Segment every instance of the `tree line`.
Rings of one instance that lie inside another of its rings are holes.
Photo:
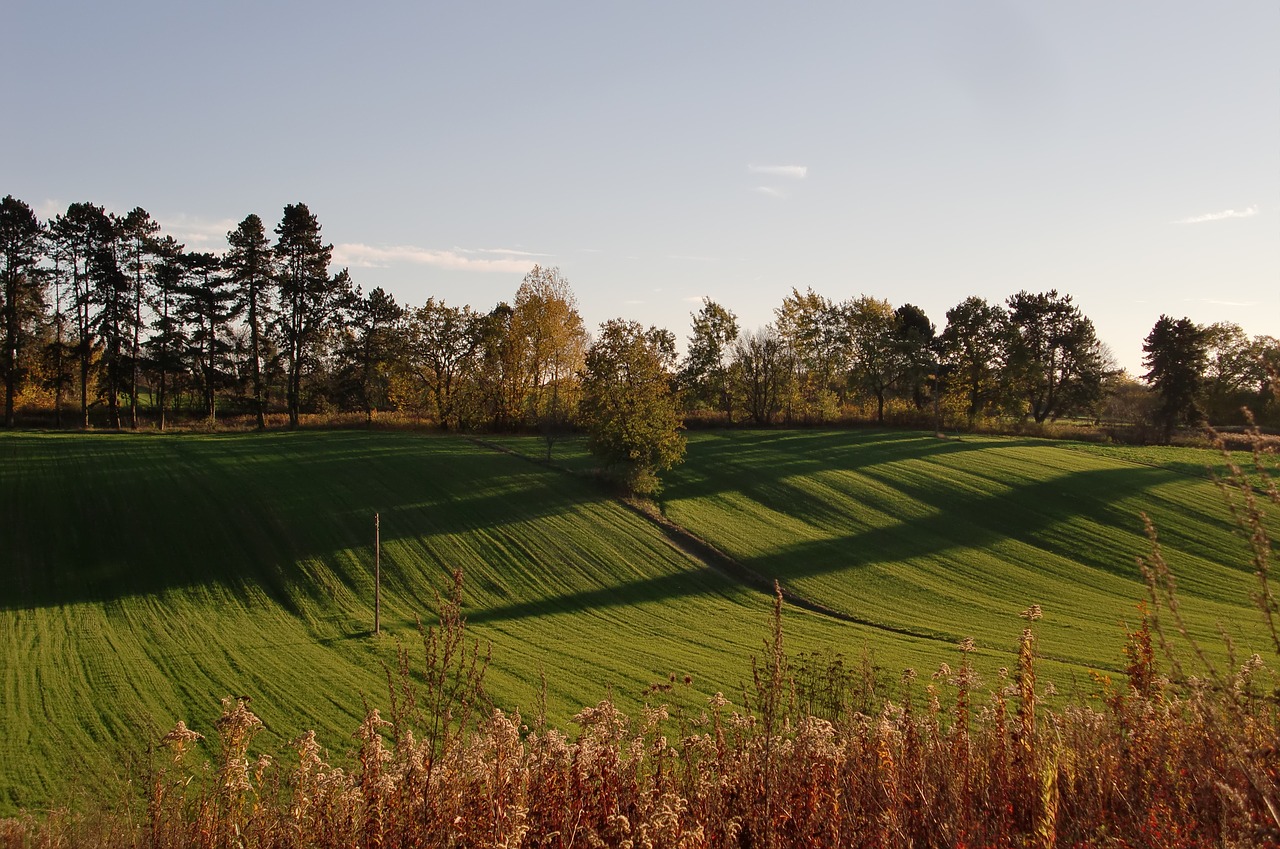
[[[1065,417],[1118,418],[1151,422],[1168,434],[1179,424],[1236,421],[1245,407],[1261,422],[1278,419],[1274,374],[1280,346],[1273,337],[1250,337],[1233,323],[1199,327],[1162,316],[1148,339],[1145,383],[1121,371],[1070,294],[1020,291],[1000,304],[969,296],[947,312],[941,332],[919,307],[863,295],[840,301],[793,288],[764,328],[744,330],[730,309],[707,298],[694,315],[682,358],[672,332],[617,319],[589,334],[568,281],[554,268],[532,267],[511,299],[486,311],[431,298],[419,306],[402,305],[380,287],[365,293],[346,269],[332,273],[332,248],[306,204],[290,204],[271,233],[258,215],[249,215],[227,234],[228,248],[222,255],[186,249],[139,207],[122,216],[80,202],[42,222],[27,204],[8,195],[0,204],[0,270],[6,427],[20,415],[60,426],[165,427],[175,419],[247,416],[264,428],[270,414],[285,414],[293,427],[304,413],[392,411],[452,430],[539,430],[551,441],[570,428],[608,421],[619,434],[686,418],[752,424],[906,420],[965,426],[996,415],[1043,422]],[[620,455],[674,450],[618,444]]]

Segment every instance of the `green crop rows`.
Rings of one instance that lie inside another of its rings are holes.
[[[348,751],[365,701],[382,706],[398,640],[413,650],[418,616],[428,625],[455,568],[465,574],[464,608],[472,634],[493,648],[488,687],[499,706],[534,712],[543,675],[551,718],[566,726],[574,711],[611,693],[625,704],[636,704],[650,682],[690,674],[694,684],[667,696],[694,706],[719,689],[735,701],[767,629],[770,598],[679,550],[660,529],[619,503],[596,482],[459,438],[400,433],[303,432],[213,435],[11,434],[0,436],[0,515],[4,516],[0,608],[0,814],[84,795],[99,800],[141,775],[148,748],[180,718],[207,734],[221,697],[247,694],[267,725],[266,750],[313,727],[335,755]],[[1017,642],[1020,609],[1038,602],[1045,678],[1087,686],[1087,670],[1120,666],[1121,622],[1133,624],[1143,590],[1133,561],[1148,549],[1137,513],[1146,509],[1158,526],[1196,633],[1217,645],[1218,622],[1248,651],[1265,643],[1248,601],[1252,569],[1212,484],[1151,454],[1138,458],[1027,440],[932,437],[872,431],[695,433],[686,464],[671,474],[661,502],[666,515],[757,573],[844,615],[843,619],[787,608],[787,645],[794,651],[824,648],[855,656],[868,646],[886,671],[955,661],[956,640],[977,637],[980,667],[991,677]],[[384,634],[373,637],[373,514],[381,514]],[[585,469],[580,440],[555,445],[556,458]],[[504,439],[501,444],[538,457],[546,447],[536,439]]]

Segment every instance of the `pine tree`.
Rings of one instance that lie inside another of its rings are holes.
[[[44,309],[43,298],[46,278],[39,266],[42,256],[43,227],[28,205],[8,194],[0,203],[0,313],[3,317],[4,348],[0,360],[5,386],[5,427],[13,427],[15,418],[15,402],[18,390],[27,372],[26,349],[31,340],[34,322]]]
[[[1154,416],[1162,429],[1164,442],[1170,442],[1174,429],[1180,424],[1194,426],[1203,423],[1204,417],[1200,403],[1207,361],[1208,337],[1205,329],[1185,318],[1174,320],[1162,314],[1144,341],[1144,363],[1149,371],[1143,377],[1156,391],[1161,400]]]
[[[258,430],[265,429],[262,369],[263,347],[263,331],[271,310],[270,295],[273,255],[262,221],[256,214],[249,214],[235,229],[227,234],[229,249],[225,259],[225,265],[237,294],[239,307],[245,316],[249,333],[253,391],[253,402]]]
[[[275,253],[277,259],[276,280],[280,309],[277,326],[284,349],[287,372],[287,399],[290,427],[298,427],[303,374],[310,367],[314,351],[342,302],[342,297],[350,287],[349,275],[343,273],[331,278],[328,272],[333,247],[322,242],[319,223],[304,203],[286,206],[281,222],[275,231],[278,237]]]

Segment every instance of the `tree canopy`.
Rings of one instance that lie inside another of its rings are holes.
[[[617,319],[602,323],[598,336],[586,353],[580,416],[587,433],[589,450],[633,493],[652,496],[662,489],[658,474],[683,460],[685,449],[679,403],[673,384],[675,341],[670,332],[651,327],[646,330],[637,322]]]
[[[1200,425],[1205,419],[1200,403],[1208,352],[1208,332],[1186,318],[1175,320],[1162,314],[1144,341],[1144,362],[1148,369],[1145,378],[1160,398],[1155,413],[1156,421],[1162,429],[1165,443],[1170,441],[1174,429],[1180,425]]]
[[[45,223],[27,205],[9,195],[0,204],[0,371],[6,384],[6,424],[48,416],[56,427],[78,404],[80,426],[138,427],[146,419],[162,429],[174,418],[250,417],[259,429],[283,414],[296,427],[303,415],[361,413],[366,423],[383,410],[445,429],[540,432],[549,445],[582,425],[587,353],[590,342],[573,288],[558,268],[533,265],[509,298],[494,305],[446,304],[433,296],[414,306],[377,287],[366,294],[346,269],[336,269],[318,219],[304,203],[286,205],[272,238],[259,215],[250,214],[228,233],[224,252],[199,252],[177,242],[140,206],[121,216],[92,203],[74,203]],[[1145,383],[1115,369],[1090,320],[1069,294],[1020,291],[1002,303],[969,296],[948,311],[941,333],[920,307],[866,294],[832,297],[809,288],[791,287],[762,329],[743,329],[731,308],[706,296],[694,314],[677,372],[673,334],[653,339],[688,417],[701,423],[810,424],[861,421],[908,423],[933,427],[975,427],[986,417],[1048,422],[1070,417],[1143,419],[1166,430],[1194,420],[1192,403],[1213,423],[1280,423],[1279,341],[1272,335],[1250,336],[1233,323],[1206,326],[1206,356],[1198,389],[1179,400],[1171,395],[1169,367],[1157,356],[1171,344],[1155,338]]]

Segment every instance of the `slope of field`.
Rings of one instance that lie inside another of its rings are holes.
[[[1135,623],[1137,601],[1145,596],[1135,561],[1150,550],[1139,515],[1145,511],[1157,526],[1165,557],[1173,567],[1192,631],[1221,658],[1220,625],[1245,652],[1268,646],[1248,594],[1255,588],[1247,550],[1207,474],[1192,474],[1182,455],[1149,452],[1141,457],[1040,440],[972,437],[944,440],[921,434],[873,430],[692,433],[686,463],[670,473],[662,504],[667,515],[758,573],[779,579],[795,592],[861,619],[914,633],[954,640],[969,634],[988,646],[1007,640],[1009,614],[1036,602],[1043,607],[1040,649],[1045,656],[1090,667],[1104,667],[1114,661],[1119,622]]]
[[[474,636],[493,645],[488,685],[498,704],[534,712],[540,671],[546,676],[550,714],[558,723],[610,692],[634,707],[646,686],[673,673],[694,675],[689,704],[721,689],[735,697],[766,632],[770,598],[738,585],[675,549],[658,530],[589,482],[459,439],[395,433],[306,432],[230,435],[6,434],[0,437],[0,814],[74,800],[76,792],[100,802],[122,791],[115,779],[137,778],[148,748],[180,718],[208,735],[222,696],[247,695],[268,726],[261,743],[267,752],[312,727],[337,757],[350,750],[364,699],[386,704],[384,667],[401,636],[417,658],[415,616],[429,622],[454,567],[465,571],[465,610]],[[854,655],[877,633],[795,610],[787,614],[788,640],[795,649],[835,646]],[[953,652],[925,641],[897,641],[877,648],[877,659],[890,668],[937,662]],[[384,636],[372,637],[373,513],[381,513]]]
[[[364,702],[385,704],[385,663],[401,638],[413,649],[415,616],[428,621],[454,567],[466,575],[465,610],[473,635],[493,645],[489,687],[499,705],[533,711],[543,671],[551,717],[560,723],[610,690],[625,706],[638,703],[647,685],[672,673],[693,675],[693,688],[662,696],[693,706],[718,689],[737,699],[767,628],[770,600],[678,550],[657,527],[614,501],[594,482],[456,438],[397,433],[306,432],[230,435],[0,434],[0,812],[123,792],[117,779],[137,778],[148,747],[180,718],[207,734],[220,697],[247,694],[268,725],[260,749],[276,754],[281,743],[311,727],[337,756],[347,751]],[[1250,571],[1212,483],[1183,469],[1163,468],[1161,455],[1130,458],[1041,441],[991,438],[940,440],[918,434],[870,431],[693,433],[687,463],[671,474],[662,502],[667,515],[753,570],[867,625],[788,609],[785,626],[790,650],[831,649],[855,658],[868,645],[886,674],[956,660],[954,642],[968,635],[979,639],[978,665],[990,684],[1015,647],[1023,607],[1041,603],[1042,680],[1088,686],[1087,669],[1119,667],[1122,620],[1133,625],[1141,596],[1133,558],[1148,551],[1137,513],[1146,509],[1159,527],[1193,626],[1215,648],[1218,622],[1247,650],[1264,644],[1248,601]],[[373,513],[381,513],[384,634],[372,636]],[[579,439],[555,445],[555,458],[580,471],[591,467]],[[539,439],[495,440],[534,457],[546,452]]]

